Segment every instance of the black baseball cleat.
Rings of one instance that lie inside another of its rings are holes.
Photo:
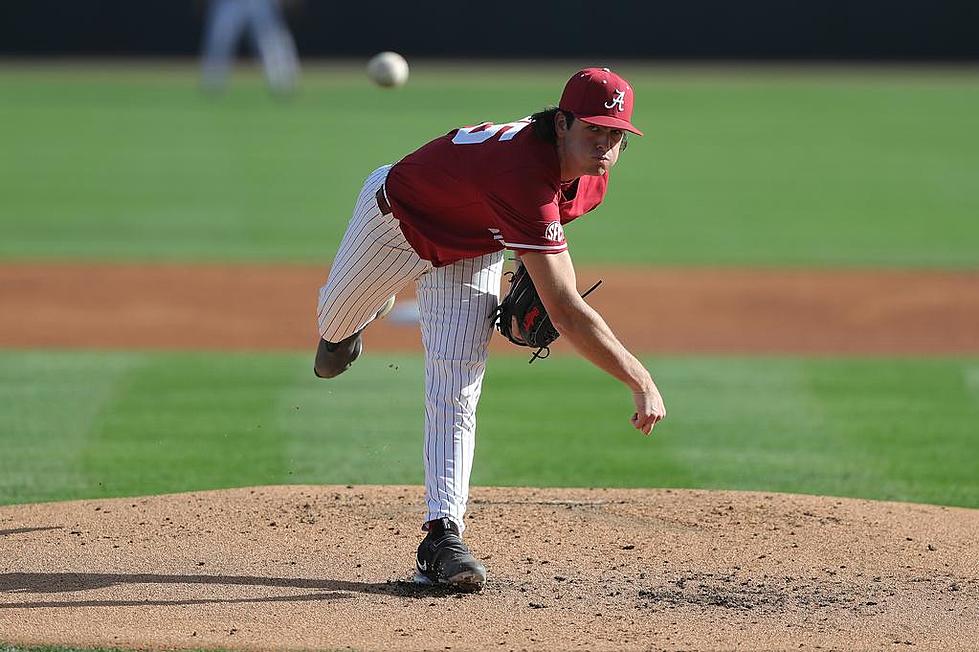
[[[319,343],[314,364],[314,374],[320,378],[333,378],[346,371],[362,352],[363,348],[361,333],[357,332],[343,340],[335,343],[321,339]]]
[[[362,329],[336,343],[321,339],[319,343],[314,364],[314,375],[319,378],[327,379],[336,377],[346,371],[361,354],[363,350]],[[374,320],[381,319],[391,312],[397,298],[393,295],[388,298],[375,315]]]
[[[475,592],[481,590],[486,578],[486,571],[483,565],[475,559],[460,537],[458,526],[448,518],[441,518],[429,522],[429,532],[418,547],[414,582],[422,584],[449,586],[464,591]]]

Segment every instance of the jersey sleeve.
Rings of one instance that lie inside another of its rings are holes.
[[[517,170],[497,177],[486,193],[487,201],[497,219],[497,225],[491,230],[494,236],[505,248],[519,252],[560,253],[568,249],[563,229],[558,201],[558,188],[545,179]]]

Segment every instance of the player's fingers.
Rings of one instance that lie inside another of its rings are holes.
[[[631,422],[634,427],[642,432],[646,435],[649,435],[653,427],[658,420],[657,416],[652,414],[646,416],[641,420],[638,413],[634,413],[631,419]]]
[[[660,415],[653,415],[653,418],[649,422],[648,426],[648,430],[644,431],[647,435],[651,433],[656,424],[657,424],[664,418]]]
[[[651,434],[652,431],[659,420],[656,416],[648,422],[647,427],[643,432],[647,435]]]

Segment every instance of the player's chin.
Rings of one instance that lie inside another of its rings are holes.
[[[611,162],[604,159],[596,159],[590,169],[588,173],[589,176],[602,176],[608,173],[609,169],[611,166]]]

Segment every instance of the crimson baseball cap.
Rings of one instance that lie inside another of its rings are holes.
[[[559,108],[569,112],[585,123],[626,130],[641,136],[644,134],[631,123],[634,100],[634,92],[631,86],[625,79],[606,68],[586,68],[574,74],[567,82],[560,100]]]

